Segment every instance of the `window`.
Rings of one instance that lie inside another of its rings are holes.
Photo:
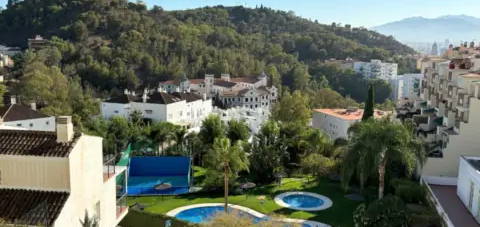
[[[19,123],[18,122],[17,127],[22,127],[22,125],[23,124]]]
[[[49,125],[49,121],[46,121],[46,125]]]
[[[120,112],[117,110],[115,110],[114,113],[118,114]]]
[[[245,98],[245,102],[248,102],[248,98]]]
[[[153,110],[145,110],[145,113],[148,114],[152,114],[153,112]]]
[[[35,125],[32,123],[30,123],[29,126],[32,127]]]

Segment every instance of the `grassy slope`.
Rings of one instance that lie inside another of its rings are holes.
[[[292,218],[306,219],[313,220],[329,224],[336,227],[342,227],[353,226],[352,213],[359,203],[348,199],[344,198],[345,194],[338,183],[324,179],[319,182],[309,183],[303,178],[288,178],[284,179],[281,186],[273,185],[263,186],[251,191],[248,197],[245,195],[233,195],[229,197],[229,203],[245,206],[266,214],[277,216],[284,216]],[[196,193],[182,196],[171,196],[161,197],[157,196],[139,197],[133,197],[129,199],[129,203],[139,203],[146,206],[147,212],[164,214],[173,209],[183,206],[202,203],[214,203],[223,202],[223,198],[221,193]],[[315,212],[296,211],[278,206],[272,199],[277,194],[288,191],[294,191],[296,190],[313,192],[328,196],[333,202],[333,206],[327,210]],[[261,195],[265,195],[266,199],[263,203],[256,197]]]

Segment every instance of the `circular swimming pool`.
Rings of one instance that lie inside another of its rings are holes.
[[[174,217],[178,219],[192,223],[198,224],[208,222],[212,218],[219,212],[224,212],[224,207],[222,203],[207,203],[205,204],[198,204],[181,207],[170,211],[167,214],[167,216]],[[233,205],[229,205],[229,212],[234,212],[239,215],[248,217],[252,219],[254,223],[257,223],[266,220],[270,220],[270,217],[256,211],[243,206]],[[329,225],[322,223],[313,221],[294,219],[282,218],[284,219],[274,219],[275,222],[285,223],[285,227],[291,226],[287,223],[295,223],[299,224],[303,227],[330,227]]]
[[[297,210],[310,211],[317,211],[326,209],[332,206],[332,201],[327,197],[323,196],[319,194],[307,192],[288,192],[280,194],[275,197],[275,202],[280,206],[288,208]]]

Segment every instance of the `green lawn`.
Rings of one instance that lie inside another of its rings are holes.
[[[282,186],[274,185],[270,185],[256,188],[249,193],[248,197],[245,195],[233,195],[229,196],[229,203],[248,207],[265,214],[279,216],[283,216],[293,218],[313,220],[329,224],[336,227],[348,227],[353,226],[352,213],[360,203],[344,198],[345,194],[341,188],[339,183],[324,179],[319,182],[308,183],[305,178],[287,178],[282,181]],[[192,194],[177,196],[166,196],[130,197],[129,204],[138,203],[146,206],[145,211],[157,214],[164,214],[173,209],[183,206],[201,203],[216,203],[223,202],[222,193],[196,193]],[[313,212],[296,211],[278,206],[273,200],[274,196],[280,193],[288,191],[296,191],[296,190],[313,192],[321,194],[330,198],[333,202],[333,206],[323,211]],[[266,200],[262,203],[257,197],[262,195],[266,196]],[[197,174],[196,179],[202,174]]]

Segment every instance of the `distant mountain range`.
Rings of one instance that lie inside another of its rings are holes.
[[[371,28],[385,35],[392,35],[399,41],[411,43],[416,42],[426,42],[431,43],[435,41],[442,42],[447,39],[454,43],[456,42],[465,41],[480,40],[480,18],[464,15],[449,15],[436,18],[412,17],[378,26]]]

